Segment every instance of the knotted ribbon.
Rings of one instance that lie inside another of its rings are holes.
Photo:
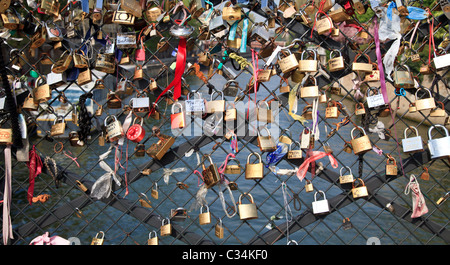
[[[34,144],[32,148],[29,152],[29,161],[27,162],[27,166],[29,170],[29,186],[27,196],[27,201],[28,199],[30,205],[32,204],[32,200],[34,191],[35,179],[42,171],[43,164],[41,159],[39,155],[36,152],[36,150]]]
[[[70,241],[58,236],[55,236],[49,237],[49,232],[45,232],[44,234],[35,238],[31,241],[29,245],[70,245]]]
[[[169,182],[169,177],[174,173],[182,172],[186,171],[186,168],[182,167],[183,168],[179,168],[171,169],[163,168],[164,173],[163,174],[163,178],[165,183],[168,184]]]
[[[357,77],[354,79],[352,79],[353,85],[352,90],[355,90],[355,92],[354,96],[356,100],[361,99],[364,97],[364,96],[360,89],[360,85],[366,82],[362,80],[361,79],[357,74]]]
[[[301,83],[297,83],[291,90],[289,93],[289,97],[288,101],[289,105],[289,111],[288,113],[293,119],[298,121],[302,123],[303,126],[306,121],[306,120],[303,116],[296,114],[297,108],[297,91],[300,84]]]
[[[93,184],[91,192],[91,197],[99,200],[103,198],[108,198],[112,191],[112,180],[114,180],[117,185],[121,186],[120,180],[114,170],[112,170],[110,166],[104,161],[112,151],[114,146],[112,144],[106,153],[99,156],[99,164],[102,169],[107,172],[103,175]]]
[[[412,196],[413,212],[411,216],[411,218],[416,218],[421,216],[427,213],[428,211],[423,194],[421,192],[419,185],[415,176],[414,175],[410,175],[410,180],[405,189],[404,194],[408,195],[411,189],[413,191]]]
[[[377,62],[380,75],[380,84],[381,92],[383,95],[384,102],[389,105],[388,93],[387,95],[385,76],[383,65],[382,57],[380,47],[380,42],[378,32],[378,19],[376,15],[374,18],[374,38],[376,46],[376,50]]]
[[[12,171],[11,158],[11,146],[9,143],[4,150],[5,158],[5,175],[4,182],[3,205],[3,221],[2,226],[3,242],[5,246],[8,243],[8,239],[13,239],[12,226],[10,213],[11,199],[11,178],[12,174],[11,169]]]
[[[385,135],[384,131],[385,127],[384,123],[380,121],[379,120],[374,128],[369,128],[369,131],[373,133],[377,133],[380,139],[385,139]]]
[[[338,167],[338,163],[331,153],[328,153],[320,151],[311,151],[310,156],[304,160],[304,161],[300,166],[297,172],[297,176],[301,182],[305,177],[310,164],[315,162],[315,161],[325,157],[328,156],[332,167],[337,168]]]

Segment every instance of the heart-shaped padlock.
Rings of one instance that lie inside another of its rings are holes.
[[[145,136],[145,130],[142,126],[143,122],[143,118],[139,117],[136,117],[133,122],[133,123],[129,128],[127,132],[127,139],[128,139],[136,143],[139,143]],[[137,124],[135,123],[138,118],[140,119],[140,124]]]

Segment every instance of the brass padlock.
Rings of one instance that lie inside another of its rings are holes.
[[[288,51],[288,56],[287,54],[284,58],[282,57],[281,56],[282,52],[281,50],[278,54],[278,64],[282,73],[287,73],[294,70],[298,68],[299,62],[296,57],[294,53],[293,55],[290,50],[286,50]]]
[[[409,69],[410,68],[406,65],[398,65],[395,67],[394,74],[394,86],[397,88],[406,88],[404,89],[414,88],[415,84],[413,76]],[[399,70],[399,67],[403,68],[405,70]]]
[[[142,80],[143,78],[143,69],[142,65],[136,65],[135,68],[133,79],[134,80]]]
[[[140,194],[139,198],[140,197],[139,201],[142,207],[148,208],[152,208],[151,203],[151,201],[150,201],[145,193],[140,193]]]
[[[327,16],[324,17],[320,19],[317,19],[318,12],[316,15],[316,19],[315,23],[316,25],[314,28],[318,33],[320,35],[326,34],[331,32],[334,27],[333,24],[331,17]]]
[[[369,56],[367,54],[363,54],[359,53],[361,54],[356,55],[352,64],[352,71],[358,72],[371,73],[372,73],[373,67],[372,63]],[[363,55],[365,55],[368,61],[368,63],[365,63],[357,62],[358,58],[359,58]]]
[[[169,218],[166,218],[162,220],[162,225],[160,229],[160,232],[161,236],[166,236],[171,235],[172,231],[172,226]]]
[[[329,119],[332,118],[336,119],[339,117],[340,113],[340,112],[337,106],[337,102],[333,100],[329,100],[331,101],[328,101],[326,109],[326,113],[325,118]]]
[[[158,21],[158,17],[163,13],[162,9],[159,7],[159,3],[155,1],[148,1],[147,8],[145,12],[145,15],[149,23],[150,22],[156,22]]]
[[[242,165],[241,167],[239,160],[235,158],[230,158],[227,163],[224,170],[224,174],[240,174],[242,169]],[[237,164],[230,164],[231,161],[236,161]]]
[[[267,127],[264,127],[268,135],[264,136],[263,137],[260,133],[260,131],[259,129],[257,133],[258,135],[258,139],[257,137],[259,147],[260,147],[261,152],[271,152],[276,150],[276,145],[273,140],[271,135],[270,132]]]
[[[206,103],[206,109],[209,114],[216,112],[224,112],[225,110],[225,104],[224,95],[222,91],[216,91],[215,89],[211,95],[210,99],[211,100]],[[217,100],[213,100],[213,96],[215,93],[219,93],[221,95],[221,99]]]
[[[54,64],[52,67],[51,71],[54,73],[62,73],[67,70],[72,62],[73,58],[72,52],[69,53],[67,50],[63,52],[63,53],[59,58]]]
[[[203,159],[202,167],[203,171],[202,172],[203,180],[205,184],[208,189],[212,187],[217,184],[220,180],[220,175],[219,175],[217,166],[213,163],[211,156],[207,154],[203,155],[203,157],[207,157],[207,158],[210,164],[208,167],[206,167]]]
[[[132,25],[134,24],[135,16],[131,14],[126,11],[120,10],[120,8],[121,4],[119,2],[119,6],[118,6],[116,11],[114,11],[112,19],[112,22],[117,24],[128,25]]]
[[[260,155],[258,153],[254,152],[252,153],[250,153],[247,158],[247,162],[245,172],[245,179],[262,179],[264,176],[264,164],[262,163],[262,159]],[[258,157],[258,162],[254,164],[251,164],[250,161],[250,157],[254,155]]]
[[[289,93],[291,89],[289,83],[287,79],[283,77],[281,77],[280,80],[280,84],[279,89],[280,93]],[[287,85],[282,85],[284,83]]]
[[[3,23],[3,27],[8,29],[10,30],[14,30],[18,29],[20,25],[20,21],[18,17],[15,15],[11,9],[8,9],[5,11],[6,12],[1,14],[2,21]]]
[[[392,156],[388,155],[388,158],[386,162],[386,175],[389,176],[397,176],[397,170],[398,172],[396,161]]]
[[[40,47],[45,43],[46,39],[46,31],[45,27],[41,26],[40,26],[36,32],[35,32],[31,38],[31,42],[30,49],[35,49]]]
[[[63,135],[65,131],[66,125],[66,123],[64,118],[65,117],[60,115],[56,117],[53,124],[51,128],[50,134],[52,137],[55,136]]]
[[[427,88],[423,88],[424,89],[428,92],[429,97],[424,99],[418,99],[418,93],[422,88],[420,88],[416,90],[415,97],[415,102],[416,110],[419,111],[427,110],[436,108],[435,101],[431,93]]]
[[[301,72],[317,72],[318,66],[317,55],[315,51],[311,50],[306,50],[301,53],[301,58],[298,63],[298,70]],[[309,54],[307,55],[313,54],[313,59],[310,60],[305,58],[304,57],[305,54]]]
[[[288,145],[289,145],[293,142],[292,139],[292,133],[288,130],[290,129],[286,129],[285,131],[289,131],[289,135],[291,136],[281,135],[278,140],[278,141],[282,143],[284,143]]]
[[[409,105],[408,111],[411,113],[413,113],[417,112],[417,109],[414,102],[411,102]]]
[[[79,136],[77,132],[75,131],[71,131],[69,134],[69,139],[70,145],[76,147],[83,146],[84,144],[84,142],[79,140]]]
[[[88,68],[89,66],[83,50],[80,50],[81,54],[80,53],[74,52],[73,57],[73,66],[77,68]]]
[[[257,78],[258,82],[268,82],[270,79],[272,75],[272,69],[261,69],[258,71],[258,75]]]
[[[352,184],[352,192],[353,198],[357,198],[364,197],[368,196],[368,192],[367,188],[364,183],[364,181],[360,178],[358,178],[354,180]],[[355,186],[355,182],[358,181],[361,186]]]
[[[447,114],[445,110],[445,106],[444,105],[441,101],[437,101],[438,105],[442,106],[431,110],[430,113],[430,117],[445,117]]]
[[[257,104],[257,119],[258,121],[266,124],[268,123],[272,123],[273,118],[272,115],[272,111],[269,106],[269,104],[265,101],[261,101],[260,99]],[[261,107],[261,103],[265,105],[265,107]]]
[[[220,239],[222,239],[224,236],[224,229],[222,224],[222,220],[220,218],[219,220],[219,224],[216,224],[215,229],[215,236],[219,238]]]
[[[340,170],[339,182],[340,184],[353,183],[354,179],[353,175],[352,174],[351,168],[347,166],[343,167]],[[345,168],[347,168],[349,172],[350,173],[346,175],[342,175],[342,170]]]
[[[155,79],[154,78],[150,78],[150,82],[149,87],[150,91],[156,91],[154,90],[158,89],[158,85]]]
[[[319,97],[319,88],[317,85],[317,81],[315,77],[311,75],[309,76],[305,76],[301,83],[300,92],[300,97],[303,98],[315,98]],[[312,85],[305,86],[305,85],[311,78],[314,82],[315,83],[311,86]]]
[[[97,57],[95,65],[95,69],[99,71],[107,73],[112,74],[115,72],[115,58],[114,54],[112,54],[102,53],[100,50],[99,53],[98,52]]]
[[[107,96],[107,107],[110,109],[121,109],[122,107],[122,102],[120,98],[114,93],[116,92],[109,92]]]
[[[342,70],[345,68],[344,59],[340,51],[338,50],[332,50],[329,57],[328,66],[330,72],[333,72]],[[332,56],[336,53],[338,53],[339,56],[335,57]]]
[[[234,103],[232,102],[227,102],[227,106],[226,107],[224,120],[227,121],[232,121],[237,120],[237,110]]]
[[[88,68],[86,68],[86,69],[80,72],[77,78],[77,84],[81,86],[90,83],[92,81],[92,77],[91,70]]]
[[[298,83],[302,83],[301,82],[305,76],[305,74],[298,69],[293,71],[290,77],[292,82]]]
[[[314,189],[313,185],[311,181],[307,179],[305,179],[306,183],[305,181],[305,192],[310,193],[308,192],[313,192],[314,190]]]
[[[149,233],[149,238],[147,242],[148,245],[159,245],[159,239],[158,239],[156,231],[153,231]]]
[[[359,126],[353,128],[351,132],[351,136],[352,140],[351,141],[351,145],[355,155],[357,155],[365,153],[371,150],[372,150],[372,145],[369,138],[366,134],[363,128]],[[353,132],[358,128],[364,135],[358,138],[354,138]]]
[[[238,210],[239,214],[241,220],[249,220],[258,218],[257,209],[252,196],[250,193],[244,193],[239,196]],[[242,204],[242,196],[243,196],[246,195],[250,197],[250,203],[248,204]]]
[[[104,126],[106,127],[107,136],[108,136],[110,142],[114,142],[117,141],[124,136],[124,133],[123,128],[121,123],[117,118],[117,117],[113,115],[110,115],[105,118],[104,122]]]
[[[357,104],[356,102],[355,109],[355,115],[361,115],[366,114],[365,108],[363,103],[362,102],[358,102]]]
[[[301,159],[302,157],[302,150],[300,148],[301,144],[297,141],[293,141],[289,146],[289,149],[287,153],[287,159],[291,159],[289,160],[296,159]],[[299,147],[299,149],[297,150],[292,150],[292,145],[293,143],[297,144]]]
[[[304,108],[301,116],[307,120],[311,120],[312,118],[312,110],[313,106],[311,105],[306,105]]]
[[[241,19],[241,7],[237,6],[233,6],[232,7],[231,2],[227,2],[222,9],[222,16],[223,20],[230,21],[236,21]]]
[[[366,73],[364,79],[365,82],[375,82],[380,81],[380,72],[377,63],[372,63],[374,69],[373,69],[371,73]]]
[[[345,8],[340,7],[336,9],[329,12],[328,14],[332,20],[333,22],[337,23],[349,20],[351,19],[351,15],[348,14],[344,9]]]
[[[134,150],[135,150],[135,156],[137,157],[141,157],[145,156],[146,151],[145,149],[145,145],[141,143],[142,144],[137,144]]]
[[[199,224],[202,225],[210,224],[211,222],[211,213],[210,213],[208,205],[204,205],[205,206],[207,211],[203,213],[203,204],[200,208],[199,220]]]
[[[100,232],[96,234],[96,236],[92,239],[91,244],[92,245],[103,245],[104,241],[104,239],[105,235],[103,231],[100,231]]]
[[[12,136],[12,128],[0,128],[0,143],[1,145],[5,145],[12,144],[13,143]]]
[[[414,53],[413,55],[412,53],[410,57],[411,61],[412,62],[419,62],[420,60],[420,54],[418,53]]]
[[[175,142],[175,138],[171,136],[165,135],[161,133],[159,128],[155,126],[152,129],[152,131],[153,135],[157,137],[159,139],[157,143],[153,143],[150,147],[150,148],[146,150],[147,155],[148,155],[153,158],[159,160],[161,160],[163,157],[174,143]]]
[[[167,50],[168,50],[169,46],[169,41],[164,37],[162,37],[159,41],[157,45],[157,48],[158,52],[163,52]]]
[[[36,80],[35,83],[35,87],[33,90],[33,97],[36,103],[41,103],[49,101],[51,98],[51,90],[48,84],[39,84],[41,80],[42,81],[45,82],[45,78],[44,80],[40,75]]]
[[[95,89],[104,89],[105,87],[103,79],[98,79],[95,81],[94,88]]]

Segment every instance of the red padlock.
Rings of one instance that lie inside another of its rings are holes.
[[[127,132],[127,139],[128,139],[136,143],[139,143],[145,136],[145,130],[142,126],[143,122],[143,118],[140,117],[136,117],[133,122],[133,123],[129,128]],[[137,118],[141,119],[140,120],[140,124],[135,124],[135,122]]]

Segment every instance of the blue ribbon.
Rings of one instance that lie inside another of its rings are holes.
[[[244,53],[246,52],[247,40],[248,24],[249,24],[247,16],[243,21],[243,25],[241,41],[240,52]]]
[[[232,41],[235,40],[236,33],[238,25],[238,21],[234,22],[230,28],[228,39],[228,40]]]
[[[416,7],[411,6],[407,6],[407,9],[409,13],[409,15],[405,17],[407,18],[415,20],[422,20],[427,18],[427,12],[423,9]]]
[[[283,147],[285,147],[285,144],[279,144],[281,143],[277,144],[277,149],[274,151],[267,154],[266,159],[266,163],[265,167],[268,168],[270,164],[274,164],[281,160],[286,154],[288,152],[283,152]]]

